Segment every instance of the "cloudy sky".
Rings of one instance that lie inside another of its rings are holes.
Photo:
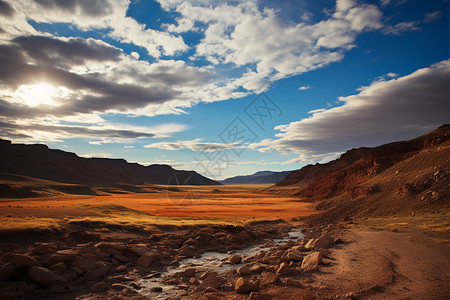
[[[25,143],[42,143],[87,157],[123,158],[144,164],[162,163],[183,169],[193,169],[207,176],[217,179],[264,170],[293,170],[309,163],[324,162],[334,158],[347,149],[363,146],[374,146],[393,141],[415,137],[450,121],[450,2],[446,0],[388,0],[372,1],[340,0],[221,1],[207,0],[0,0],[0,138]]]

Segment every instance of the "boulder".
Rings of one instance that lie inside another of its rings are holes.
[[[164,290],[163,289],[162,287],[153,287],[149,290],[152,292],[156,293],[160,293]]]
[[[321,252],[313,252],[305,256],[305,257],[302,262],[301,269],[305,271],[310,271],[315,270],[319,267],[318,266],[322,261],[322,256]]]
[[[105,277],[109,270],[107,267],[102,267],[97,269],[89,271],[84,275],[84,278],[89,281],[96,281],[104,277]]]
[[[215,289],[219,289],[221,286],[221,281],[219,277],[217,275],[213,273],[213,274],[208,275],[201,283],[198,288],[201,290],[205,290],[206,288],[211,287]]]
[[[71,265],[72,267],[76,267],[86,272],[89,271],[91,271],[97,268],[102,266],[102,264],[100,264],[100,262],[84,258],[80,256],[76,256],[74,260],[72,261]]]
[[[147,252],[141,256],[136,260],[136,264],[141,266],[146,267],[150,266],[152,263],[160,258],[160,254],[156,252]]]
[[[184,276],[187,277],[194,277],[196,273],[196,268],[190,267],[191,268],[186,268],[183,273]]]
[[[107,283],[103,282],[97,282],[90,288],[91,292],[96,293],[100,293],[105,291],[109,288],[108,287]]]
[[[250,270],[255,273],[260,273],[266,269],[266,266],[261,264],[256,264],[252,266],[251,265]]]
[[[269,286],[273,284],[279,280],[279,275],[276,274],[271,272],[265,272],[264,274],[263,272],[260,282],[260,286],[263,287],[265,286]]]
[[[39,245],[35,247],[30,251],[30,254],[37,255],[47,255],[51,254],[55,252],[55,249],[51,248],[47,245]]]
[[[238,264],[242,261],[242,257],[239,255],[233,255],[228,258],[230,259],[228,259],[231,264]]]
[[[291,269],[289,265],[288,264],[283,262],[284,263],[281,263],[279,267],[278,267],[276,272],[277,274],[281,274],[286,275],[291,273]]]
[[[26,268],[30,268],[34,266],[42,266],[42,264],[34,258],[28,255],[12,253],[5,253],[7,254],[3,255],[4,260],[16,266]]]
[[[10,264],[12,263],[8,263],[6,264],[1,266],[0,269],[0,281],[5,281],[12,277],[16,275],[16,271],[14,265]]]
[[[286,256],[289,260],[294,261],[302,261],[302,256],[300,252],[295,250],[292,250],[292,249],[288,251]]]
[[[309,240],[305,246],[306,249],[324,249],[328,248],[331,243],[333,243],[334,240],[335,239],[327,234],[324,234],[318,238]]]
[[[67,267],[65,263],[64,262],[60,262],[56,264],[50,266],[49,269],[58,273],[59,274],[64,274],[67,269]]]
[[[71,269],[67,270],[63,275],[63,277],[67,279],[69,281],[76,280],[74,279],[78,278],[79,274]]]
[[[136,244],[131,246],[126,250],[134,254],[139,257],[142,256],[147,253],[150,252],[151,249],[146,245],[144,244]]]
[[[34,266],[29,269],[28,273],[31,279],[35,282],[45,287],[50,288],[54,286],[55,285],[64,285],[68,283],[68,280],[64,277],[48,269],[42,267],[36,266]]]
[[[246,275],[251,274],[251,271],[249,267],[247,266],[242,266],[237,269],[237,273],[239,276],[243,276]]]
[[[240,294],[244,294],[258,291],[258,288],[251,282],[243,277],[239,277],[235,283],[235,291]]]

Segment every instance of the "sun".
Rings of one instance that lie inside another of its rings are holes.
[[[28,85],[24,85],[20,86],[17,92],[22,102],[29,106],[33,107],[41,105],[54,105],[52,106],[59,105],[53,100],[57,93],[57,89],[49,84],[43,83]]]

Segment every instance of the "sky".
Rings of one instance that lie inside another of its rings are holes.
[[[298,169],[307,164],[322,163],[334,159],[350,148],[376,146],[386,143],[416,137],[450,121],[450,2],[446,0],[386,0],[374,1],[338,0],[223,1],[203,0],[180,1],[174,0],[0,0],[0,138],[19,143],[41,143],[86,157],[122,158],[143,164],[168,164],[178,169],[194,170],[214,180],[266,170],[278,171]]]

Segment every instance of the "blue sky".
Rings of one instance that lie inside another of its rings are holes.
[[[112,1],[0,0],[0,138],[27,143],[42,143],[87,157],[112,157],[145,164],[164,163],[180,169],[192,169],[212,178],[218,179],[265,170],[294,170],[310,163],[325,162],[354,147],[369,146],[415,137],[450,121],[450,2],[442,0],[425,1],[401,0],[361,1],[346,0],[330,1],[238,1],[118,0]]]

